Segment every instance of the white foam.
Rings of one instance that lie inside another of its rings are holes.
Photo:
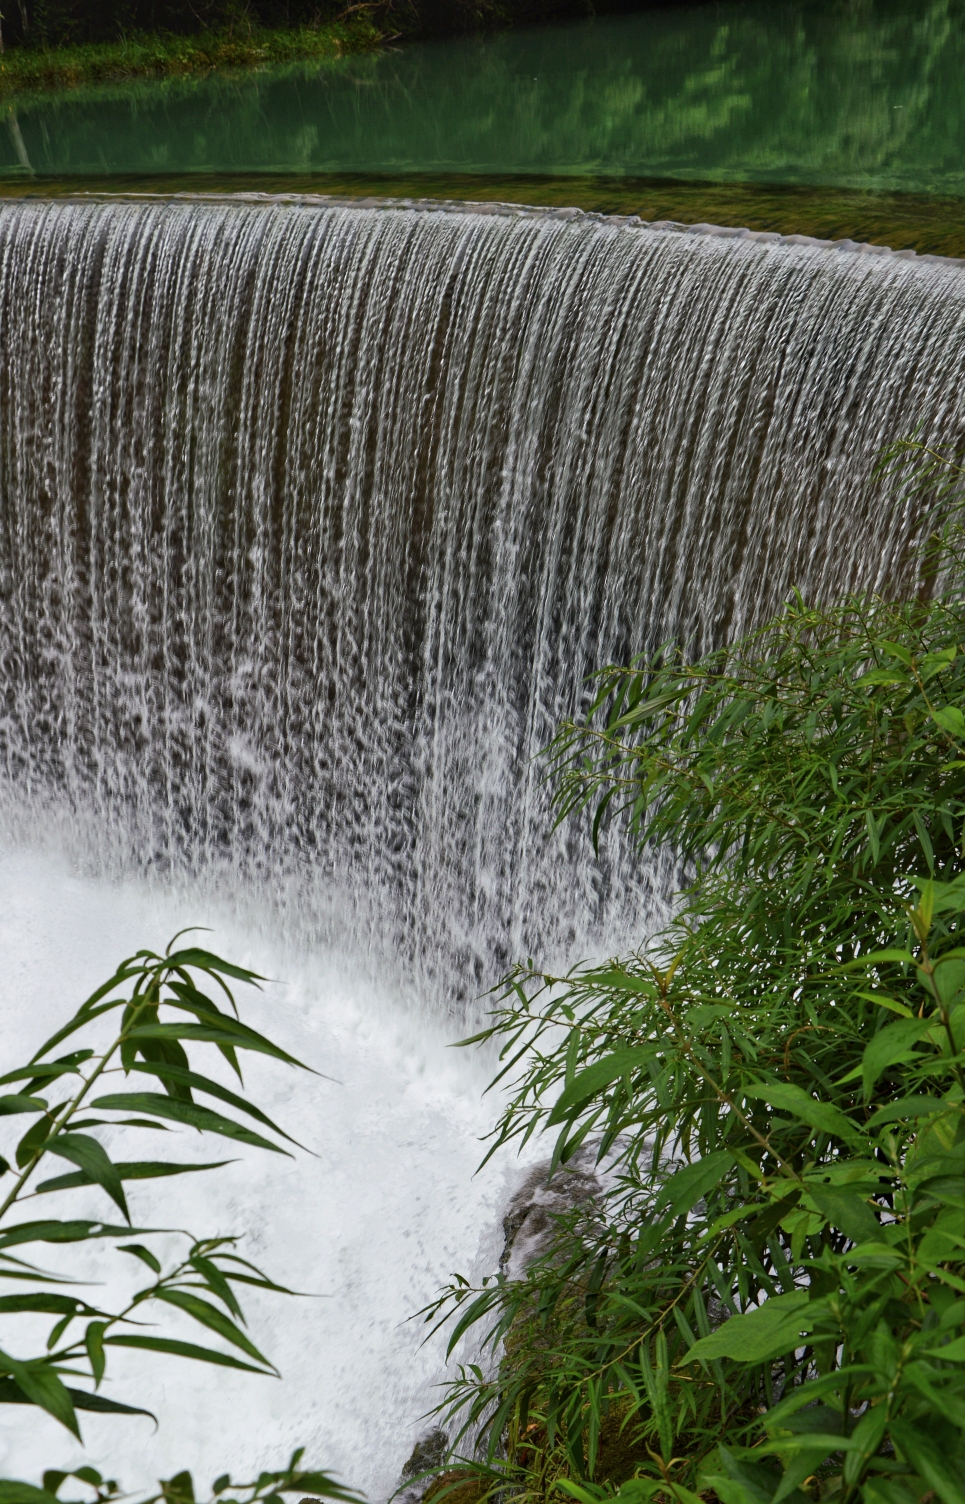
[[[2,1069],[24,1060],[121,958],[142,945],[161,946],[183,923],[212,924],[208,943],[230,958],[285,980],[244,1001],[244,1017],[340,1085],[254,1058],[245,1075],[254,1099],[314,1152],[290,1161],[243,1149],[235,1165],[207,1175],[130,1188],[134,1223],[184,1226],[201,1233],[246,1231],[243,1250],[281,1283],[325,1297],[295,1301],[276,1296],[247,1300],[251,1334],[283,1372],[280,1382],[163,1358],[118,1354],[106,1392],[156,1410],[161,1428],[141,1419],[83,1417],[84,1453],[53,1420],[13,1407],[0,1407],[0,1472],[38,1482],[43,1467],[91,1463],[131,1488],[188,1466],[204,1486],[225,1469],[238,1477],[283,1464],[296,1445],[306,1445],[309,1458],[378,1498],[392,1489],[441,1374],[440,1346],[419,1347],[423,1331],[405,1319],[429,1299],[451,1271],[495,1266],[499,1205],[507,1195],[506,1167],[472,1178],[493,1108],[479,1102],[485,1067],[470,1052],[448,1051],[441,1026],[417,1022],[392,999],[355,978],[346,960],[272,950],[184,892],[162,896],[129,882],[117,886],[80,879],[50,856],[9,852],[0,859],[0,942],[3,948]],[[141,1135],[125,1157],[223,1158],[223,1143],[185,1134]],[[24,1214],[109,1216],[98,1192],[77,1191],[28,1204]],[[111,1294],[137,1273],[131,1260],[111,1250],[100,1265],[113,1271]],[[26,1323],[12,1341],[6,1321],[3,1345],[25,1355],[30,1349]],[[70,1267],[70,1257],[40,1245],[47,1268]]]

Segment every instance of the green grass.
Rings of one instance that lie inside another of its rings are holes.
[[[191,36],[157,34],[131,37],[117,42],[42,50],[16,48],[0,56],[0,96],[140,77],[157,77],[206,72],[215,68],[240,68],[310,59],[328,59],[377,48],[386,35],[365,18],[284,30],[202,34]]]

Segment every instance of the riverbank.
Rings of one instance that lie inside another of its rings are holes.
[[[376,0],[370,4],[331,7],[332,18],[278,29],[236,23],[221,30],[137,32],[114,40],[98,40],[62,45],[13,46],[0,53],[0,97],[98,83],[256,67],[305,60],[325,60],[371,51],[394,41],[592,16],[597,13],[651,8],[656,3],[671,6],[682,0],[400,0]]]
[[[127,38],[119,41],[45,49],[17,48],[6,51],[0,58],[0,94],[7,97],[42,90],[67,89],[87,84],[208,72],[214,69],[248,68],[302,60],[325,60],[376,49],[390,38],[390,32],[366,18],[351,18],[318,26],[280,30],[191,35],[156,34]]]

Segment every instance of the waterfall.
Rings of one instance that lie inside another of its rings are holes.
[[[3,824],[23,835],[52,822],[91,871],[188,874],[252,896],[275,924],[351,941],[441,996],[473,995],[518,956],[559,960],[623,943],[653,899],[656,879],[613,849],[594,862],[578,828],[554,834],[537,753],[597,666],[676,635],[701,648],[758,622],[793,586],[823,598],[852,587],[912,585],[914,516],[872,478],[879,447],[914,427],[957,439],[965,355],[965,267],[906,256],[556,212],[200,196],[9,202],[0,207],[0,625]]]
[[[198,1480],[278,1466],[296,1445],[377,1499],[389,1497],[440,1375],[442,1354],[404,1322],[452,1271],[491,1273],[514,1167],[501,1162],[472,1177],[495,1105],[478,1103],[486,1061],[445,1051],[474,995],[517,956],[555,963],[628,944],[662,898],[664,877],[614,844],[596,861],[578,824],[556,833],[537,753],[599,665],[677,635],[701,649],[757,623],[795,586],[822,598],[855,586],[914,589],[917,516],[873,476],[880,446],[922,423],[924,436],[959,441],[965,349],[965,267],[888,253],[550,212],[200,196],[4,202],[0,207],[0,914],[6,993],[2,1032],[11,1057],[25,1058],[122,956],[189,923],[212,923],[220,950],[288,983],[245,1003],[247,1017],[334,1080],[252,1069],[257,1099],[314,1150],[279,1172],[254,1153],[207,1178],[130,1185],[135,1222],[249,1234],[245,1248],[287,1286],[332,1297],[285,1307],[253,1291],[252,1331],[286,1375],[278,1385],[228,1373],[212,1388],[191,1373],[124,1368],[118,1396],[151,1405],[161,1429],[84,1420],[89,1451],[0,1413],[0,1465],[14,1477],[90,1462],[134,1488],[189,1465]],[[105,1214],[97,1187],[68,1192],[74,1216]],[[435,1000],[441,1019],[410,1008],[411,994]],[[108,1260],[96,1278],[124,1279]]]

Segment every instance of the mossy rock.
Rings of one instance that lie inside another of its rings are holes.
[[[428,1504],[435,1499],[440,1504],[481,1504],[492,1484],[484,1477],[465,1469],[454,1469],[441,1474],[430,1485],[424,1494],[422,1504]]]

